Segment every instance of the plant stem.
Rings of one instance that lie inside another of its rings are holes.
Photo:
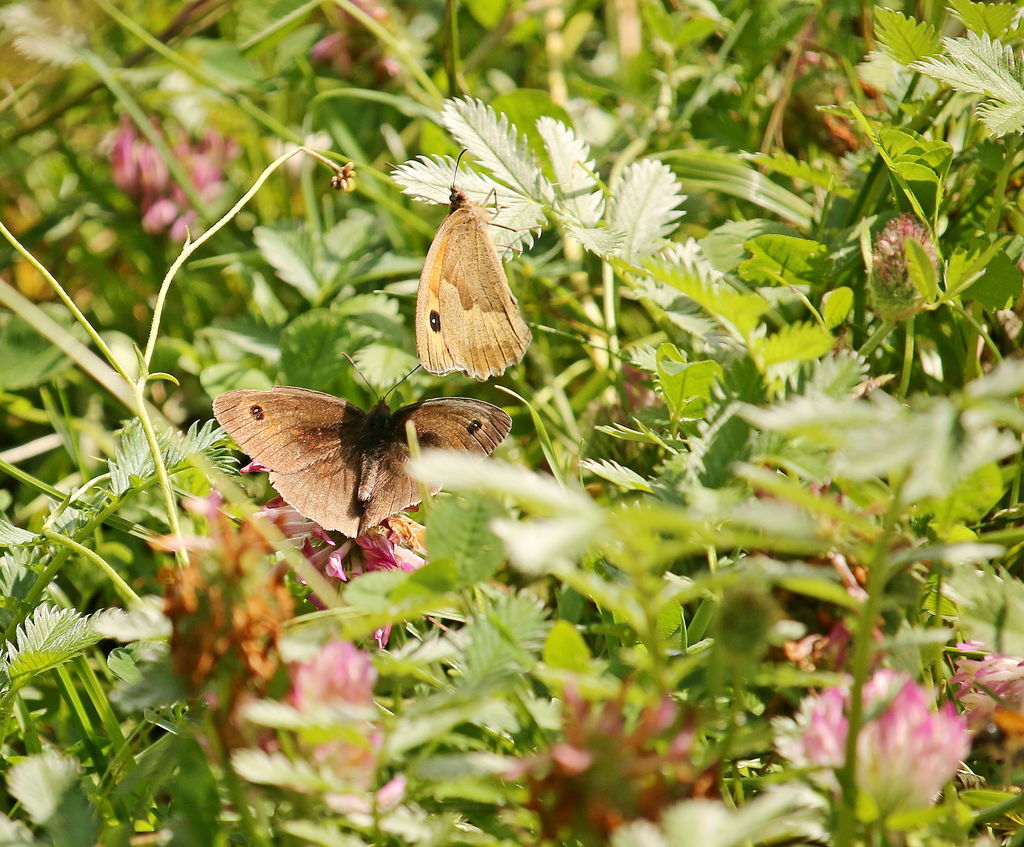
[[[122,598],[130,605],[140,602],[140,598],[109,563],[93,551],[70,538],[54,531],[45,528],[41,534],[48,540],[84,557],[94,564],[106,575]]]

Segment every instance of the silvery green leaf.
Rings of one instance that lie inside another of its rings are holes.
[[[667,165],[655,159],[646,159],[631,164],[624,170],[618,185],[613,187],[613,197],[611,211],[611,227],[626,234],[620,253],[627,261],[638,262],[656,252],[662,245],[664,240],[675,228],[675,222],[685,213],[677,208],[686,199],[681,190],[681,185]]]
[[[238,775],[250,782],[318,792],[327,791],[338,788],[334,780],[328,779],[326,774],[314,768],[305,761],[293,761],[281,753],[268,753],[255,749],[241,749],[233,752],[231,756],[232,764]]]
[[[16,526],[6,519],[7,518],[0,513],[0,546],[12,547],[16,547],[28,544],[40,538],[40,536]]]
[[[652,490],[648,482],[638,473],[611,460],[595,460],[585,459],[580,462],[581,468],[594,474],[626,490],[634,490],[650,493]]]
[[[21,803],[34,823],[41,825],[52,819],[58,809],[65,794],[76,785],[80,772],[80,763],[73,757],[65,756],[55,750],[51,749],[18,762],[10,769],[7,779],[8,790],[12,796]]]
[[[623,233],[607,227],[580,227],[571,220],[567,220],[564,225],[566,233],[576,240],[587,250],[604,258],[611,258],[619,255],[621,247],[625,237]]]
[[[1020,132],[1024,127],[1024,97],[1021,102],[1007,103],[996,103],[988,102],[980,104],[977,109],[977,115],[993,136],[999,137],[1012,132]]]
[[[972,32],[963,38],[943,38],[943,44],[948,54],[912,63],[911,68],[940,81],[957,90],[985,95],[1009,103],[1020,103],[1024,98],[1024,86],[1021,79],[1021,69],[1018,65],[1012,48],[992,39],[986,34],[979,37]]]
[[[430,158],[421,156],[399,166],[392,171],[392,177],[405,193],[427,202],[448,205],[451,188],[454,183],[471,201],[492,211],[492,226],[490,234],[500,256],[504,261],[531,246],[545,219],[542,205],[523,195],[469,168],[461,167],[456,174],[454,158],[437,156]]]
[[[24,56],[42,63],[64,67],[69,67],[82,58],[81,48],[86,44],[82,33],[52,16],[53,10],[60,8],[59,4],[47,8],[42,4],[25,2],[11,5],[0,11],[0,29],[4,29],[13,34],[14,48]],[[40,13],[44,7],[52,14],[46,15]]]
[[[545,143],[556,181],[557,204],[582,227],[592,228],[601,220],[604,212],[604,195],[593,175],[597,169],[596,162],[590,158],[589,146],[575,135],[571,128],[553,118],[545,116],[537,120],[537,129]]]
[[[171,632],[171,623],[163,612],[163,599],[156,596],[145,596],[129,610],[114,608],[105,609],[95,614],[92,619],[93,627],[100,636],[114,639],[124,642],[168,638]]]
[[[0,812],[0,847],[35,847],[38,843],[25,825],[18,821],[13,820]]]
[[[56,667],[73,658],[98,640],[99,636],[88,619],[72,609],[62,609],[42,603],[16,630],[15,643],[9,644],[4,669],[14,685],[18,685],[35,675]]]
[[[554,196],[552,187],[533,158],[525,137],[510,123],[505,115],[499,115],[489,106],[476,98],[448,99],[442,109],[441,120],[447,130],[467,149],[472,156],[498,179],[540,204],[550,203]]]

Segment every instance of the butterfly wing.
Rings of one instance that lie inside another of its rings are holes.
[[[491,453],[510,432],[512,419],[501,409],[489,403],[469,398],[438,398],[403,407],[395,412],[389,423],[390,437],[382,450],[364,463],[361,487],[367,497],[363,504],[363,518],[358,531],[362,532],[419,501],[421,497],[419,486],[407,473],[405,464],[409,457],[406,435],[408,421],[414,424],[418,444],[424,448],[438,448],[459,450],[486,455]]]
[[[296,387],[276,387],[269,390],[235,390],[219,395],[214,401],[214,412],[218,421],[248,455],[271,470],[270,483],[290,505],[325,528],[355,536],[363,513],[357,498],[360,467],[360,441],[366,418],[366,414],[350,403],[328,394]]]
[[[486,214],[480,207],[467,203],[452,210],[442,223],[430,247],[420,279],[417,295],[416,328],[417,353],[423,366],[432,373],[442,374],[458,370],[481,381],[502,373],[510,366],[521,360],[531,340],[531,334],[522,317],[489,234]]]

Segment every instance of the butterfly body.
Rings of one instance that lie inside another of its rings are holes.
[[[486,211],[470,201],[465,193],[453,186],[450,193],[450,212],[440,226],[427,255],[417,290],[416,329],[417,353],[425,369],[437,375],[459,370],[481,381],[502,373],[510,366],[521,360],[533,336],[521,316],[488,230],[491,225]]]
[[[270,482],[290,505],[322,526],[354,537],[420,500],[419,486],[404,470],[409,457],[407,427],[411,423],[420,447],[438,447],[489,455],[511,430],[511,418],[496,406],[471,398],[438,398],[405,406],[392,413],[383,400],[367,412],[342,399],[324,393],[296,387],[276,387],[269,390],[235,390],[219,395],[214,401],[214,412],[221,425],[252,458],[270,469]]]

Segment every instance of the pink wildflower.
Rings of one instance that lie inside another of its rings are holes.
[[[351,643],[333,640],[322,647],[312,660],[292,667],[292,687],[291,699],[296,708],[303,712],[313,706],[324,706],[333,707],[339,705],[370,706],[373,701],[373,690],[378,675],[368,654],[355,648]]]
[[[884,669],[876,672],[863,688],[865,722],[858,735],[856,778],[859,789],[873,802],[881,817],[929,805],[936,799],[942,787],[954,774],[971,747],[965,720],[948,702],[935,712],[931,695],[905,675]],[[840,768],[844,765],[850,696],[847,687],[836,687],[804,699],[796,721],[779,722],[780,731],[776,744],[779,753],[796,765],[807,767]],[[823,775],[823,782],[834,790],[839,790],[834,773]]]
[[[1024,711],[1024,659],[990,652],[979,659],[961,657],[955,662],[956,674],[950,682],[956,687],[955,697],[964,708],[969,728],[973,730],[981,729],[990,722],[996,710],[1000,708],[1018,712]],[[975,652],[980,649],[980,645],[971,643],[957,645],[960,650]]]
[[[144,230],[152,234],[167,233],[174,240],[183,239],[189,230],[194,229],[199,214],[190,205],[185,192],[171,178],[166,162],[152,145],[141,137],[127,116],[114,136],[111,151],[111,162],[114,182],[138,205],[142,213],[141,223]],[[214,204],[224,188],[224,168],[239,152],[237,144],[210,130],[199,142],[193,143],[183,137],[173,150],[189,177],[197,195],[204,203]]]

